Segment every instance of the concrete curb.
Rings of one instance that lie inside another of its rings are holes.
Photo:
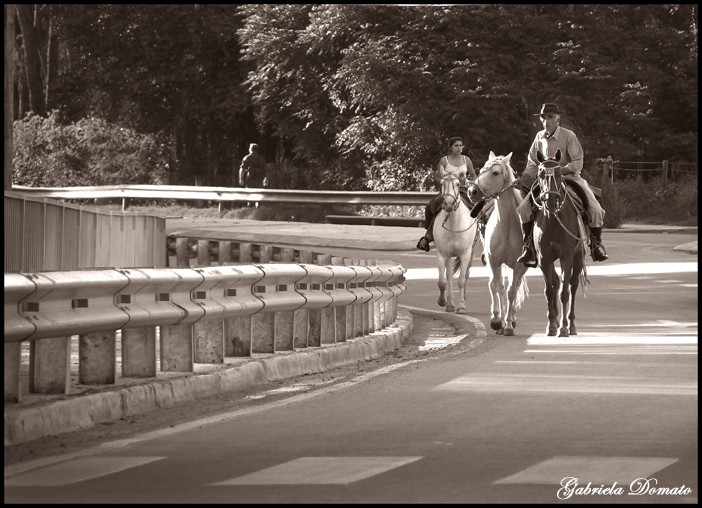
[[[341,343],[322,347],[313,351],[299,351],[272,357],[253,360],[249,363],[212,373],[201,374],[170,380],[156,381],[146,384],[58,401],[37,407],[5,409],[4,417],[5,446],[20,444],[43,437],[88,428],[100,423],[111,421],[188,401],[221,393],[245,389],[261,383],[307,374],[324,372],[339,367],[380,357],[399,348],[413,328],[413,319],[409,310],[399,309],[397,320],[385,329]]]

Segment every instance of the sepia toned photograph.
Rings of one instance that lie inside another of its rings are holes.
[[[4,4],[4,341],[4,504],[698,504],[698,5],[692,4],[99,4]]]

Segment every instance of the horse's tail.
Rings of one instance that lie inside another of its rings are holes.
[[[585,299],[587,296],[587,292],[588,286],[590,282],[587,276],[587,266],[585,262],[583,262],[583,266],[581,271],[579,275],[580,281],[580,285],[583,296]]]
[[[453,274],[454,276],[458,276],[460,273],[460,259],[457,257],[455,257],[453,263]]]
[[[518,310],[529,295],[529,290],[526,276],[523,276],[518,289],[515,301],[515,308]]]
[[[515,304],[515,310],[518,310],[529,295],[529,290],[526,277],[526,273],[522,277],[515,299],[514,306]],[[506,285],[512,286],[511,285],[514,279],[514,270],[506,264],[502,264],[503,270],[506,274],[505,278],[506,279]]]

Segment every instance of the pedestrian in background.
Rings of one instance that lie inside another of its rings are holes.
[[[242,187],[249,188],[263,188],[266,181],[266,160],[262,154],[260,145],[252,142],[249,146],[249,153],[242,160],[239,171],[239,183]],[[253,202],[254,207],[258,207],[258,202]],[[247,202],[247,206],[251,206],[252,202]]]
[[[251,188],[260,188],[264,187],[264,181],[266,178],[266,161],[264,157],[261,153],[261,146],[252,142],[249,146],[249,153],[242,160],[239,171],[239,183],[242,187]]]

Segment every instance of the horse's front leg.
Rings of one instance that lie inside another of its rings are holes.
[[[570,309],[568,317],[569,317],[569,331],[570,335],[577,335],[577,331],[575,323],[575,303],[577,291],[580,282],[579,278],[582,270],[582,255],[580,258],[575,260],[574,267],[570,280]]]
[[[561,277],[560,298],[562,310],[561,322],[558,335],[561,337],[569,337],[569,328],[568,324],[570,313],[574,310],[570,309],[571,297],[571,287],[572,263],[565,262],[561,259]]]
[[[491,272],[489,284],[491,299],[491,319],[490,326],[499,335],[504,334],[505,323],[503,320],[503,305],[505,293],[503,280],[501,272],[501,266],[491,266]]]
[[[548,336],[555,336],[558,328],[558,291],[560,283],[558,275],[555,270],[554,262],[546,263],[540,262],[545,284],[545,288],[544,292],[547,300],[547,312],[548,326],[546,332]]]
[[[452,258],[451,256],[447,256],[445,264],[446,291],[446,312],[455,312],[455,305],[453,293],[453,273]]]
[[[447,302],[446,297],[446,289],[447,285],[446,278],[446,259],[441,255],[437,253],[438,281],[438,286],[440,294],[437,302],[440,307],[445,307]]]
[[[460,314],[465,314],[466,312],[467,304],[466,306],[467,296],[468,282],[470,267],[469,259],[465,256],[460,259],[460,274],[458,279],[459,293],[459,303],[456,312]]]

